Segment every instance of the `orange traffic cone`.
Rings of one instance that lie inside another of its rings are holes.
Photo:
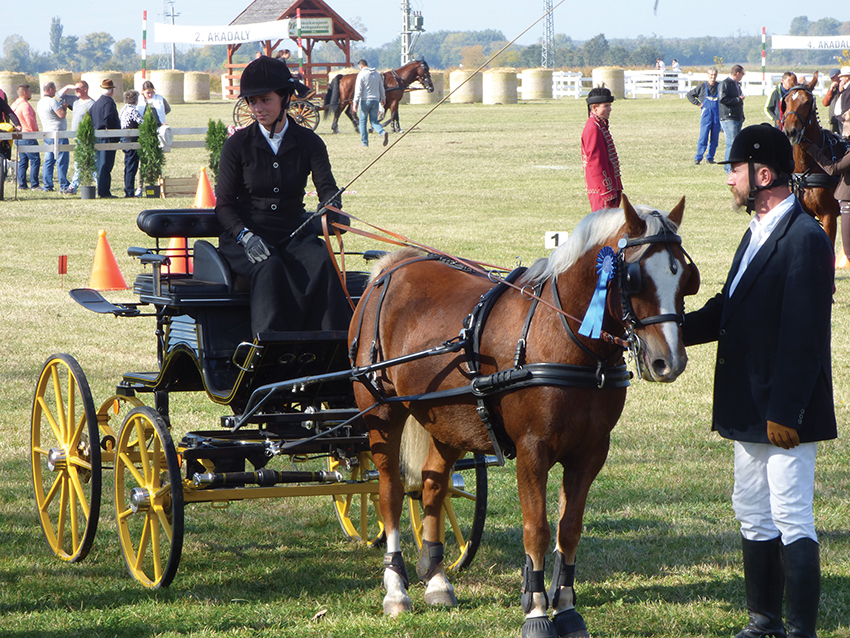
[[[192,261],[188,254],[186,237],[173,237],[170,241],[165,253],[170,259],[169,273],[174,274],[193,274],[193,266]]]
[[[205,166],[201,171],[199,178],[195,199],[193,204],[193,208],[215,208],[216,202],[216,198],[209,180],[207,176]]]
[[[120,290],[128,289],[118,266],[113,253],[106,238],[106,230],[100,230],[97,244],[89,287],[97,291]]]

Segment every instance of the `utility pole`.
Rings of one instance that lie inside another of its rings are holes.
[[[402,0],[401,63],[402,66],[409,62],[415,42],[418,38],[420,33],[424,31],[423,25],[424,21],[421,12],[410,12],[410,0]]]
[[[541,66],[543,68],[555,68],[554,29],[553,0],[544,0],[544,10],[546,13],[544,20],[544,36],[543,40]]]
[[[168,5],[170,5],[170,9],[171,25],[173,26],[175,23],[174,18],[182,15],[178,13],[176,15],[174,12],[174,0],[166,0],[166,16],[168,16]],[[171,44],[171,70],[175,70],[175,44],[173,41]]]

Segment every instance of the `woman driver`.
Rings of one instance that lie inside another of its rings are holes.
[[[304,201],[307,178],[310,173],[320,202],[340,207],[339,193],[332,172],[325,144],[313,131],[298,125],[285,114],[293,93],[306,87],[294,80],[284,62],[264,56],[251,62],[242,74],[240,97],[245,97],[256,121],[249,126],[234,133],[223,146],[216,190],[216,216],[224,228],[218,247],[233,271],[251,281],[251,323],[253,337],[264,331],[347,330],[351,313],[333,262],[323,241],[311,229],[289,239],[289,235],[306,220]],[[329,212],[329,222],[340,218]]]

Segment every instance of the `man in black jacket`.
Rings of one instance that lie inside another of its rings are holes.
[[[720,122],[725,136],[725,159],[727,163],[725,169],[728,175],[731,169],[728,164],[730,151],[734,143],[734,139],[740,132],[745,118],[743,106],[744,98],[740,83],[745,71],[741,65],[734,65],[731,70],[730,75],[721,82],[719,90],[719,106]]]
[[[118,110],[113,98],[114,84],[111,79],[105,79],[101,84],[102,95],[95,101],[90,110],[95,130],[121,129]],[[116,150],[102,150],[97,152],[97,163],[96,167],[97,179],[97,195],[102,198],[111,198],[115,196],[111,194],[111,172],[113,168],[116,154]],[[111,142],[116,140],[109,138],[99,138],[98,142]]]
[[[749,623],[735,638],[786,637],[782,619],[783,579],[788,637],[815,638],[820,588],[819,549],[812,510],[817,442],[837,438],[831,379],[830,328],[835,260],[830,242],[815,220],[803,211],[788,186],[794,163],[790,143],[782,132],[768,124],[746,127],[735,140],[730,153],[731,172],[727,180],[736,204],[755,214],[737,250],[723,290],[697,311],[686,314],[683,330],[686,345],[717,341],[712,429],[735,442],[735,484],[731,502],[740,525]]]

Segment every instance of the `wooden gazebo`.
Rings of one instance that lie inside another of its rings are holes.
[[[363,37],[322,0],[254,0],[229,24],[234,25],[270,22],[286,19],[295,20],[300,10],[301,20],[306,24],[311,22],[316,23],[316,19],[326,19],[321,24],[326,24],[329,19],[332,29],[325,30],[325,34],[310,33],[301,37],[301,44],[305,58],[300,68],[307,85],[316,90],[323,90],[333,69],[351,67],[351,41],[364,41]],[[224,94],[228,98],[235,98],[238,94],[238,84],[234,84],[233,80],[238,79],[246,64],[233,64],[233,55],[243,44],[228,44],[227,49],[227,57]],[[313,49],[318,42],[334,42],[345,54],[345,61],[338,63],[314,63],[312,59]],[[276,41],[266,40],[261,42],[263,54],[273,56],[276,50],[286,40],[280,39]],[[294,72],[299,68],[297,49],[292,51],[292,56],[288,62]]]

